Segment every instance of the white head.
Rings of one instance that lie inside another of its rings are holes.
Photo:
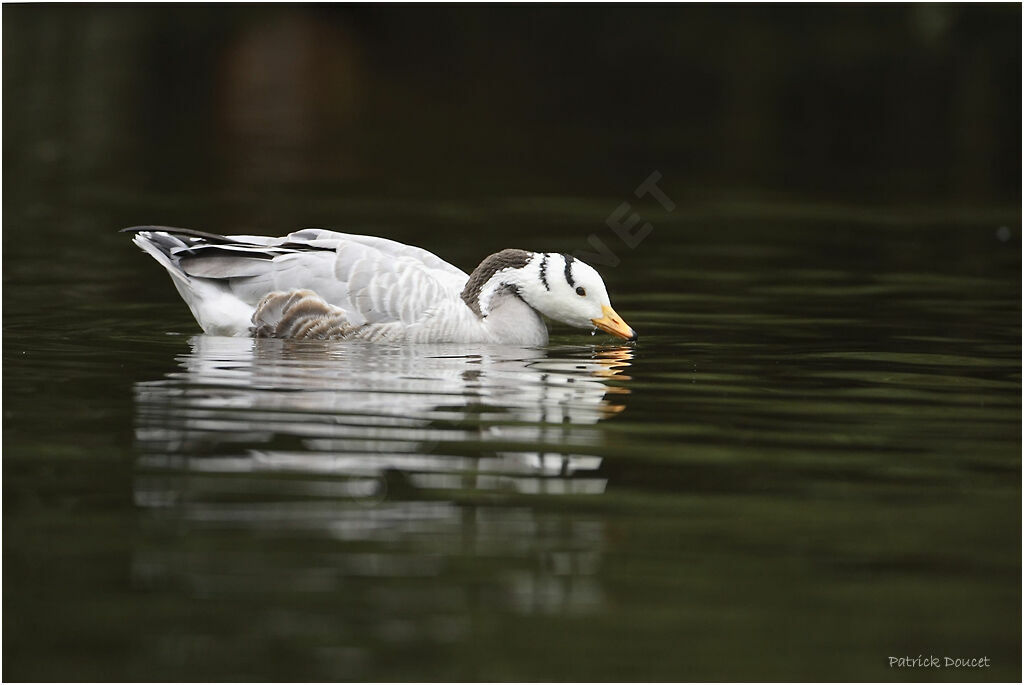
[[[485,259],[472,274],[462,294],[467,304],[481,316],[486,316],[495,297],[507,293],[517,296],[540,313],[552,319],[580,328],[597,328],[624,339],[637,340],[637,335],[615,312],[610,303],[606,288],[600,276],[593,268],[570,255],[555,253],[533,253],[520,250],[506,249]]]

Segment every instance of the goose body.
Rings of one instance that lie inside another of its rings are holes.
[[[211,335],[361,340],[420,343],[491,343],[529,345],[544,345],[549,338],[542,314],[573,326],[599,329],[633,341],[637,334],[612,310],[603,281],[594,269],[569,255],[508,249],[486,257],[470,275],[425,250],[382,238],[307,228],[284,237],[226,236],[185,229],[146,226],[124,229],[134,234],[133,242],[163,265],[203,331]]]

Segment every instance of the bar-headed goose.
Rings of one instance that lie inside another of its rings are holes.
[[[225,236],[193,230],[143,225],[123,230],[134,233],[134,242],[168,270],[177,289],[206,333],[215,335],[409,342],[495,343],[541,345],[549,340],[542,315],[578,328],[596,328],[624,339],[637,340],[637,334],[613,311],[603,280],[593,268],[570,255],[509,249],[487,256],[469,275],[426,250],[377,237],[308,228],[280,238],[238,235]]]

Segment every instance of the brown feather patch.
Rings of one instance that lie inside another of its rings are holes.
[[[533,253],[518,249],[506,249],[485,258],[471,274],[468,281],[461,294],[462,299],[477,316],[482,316],[479,299],[483,287],[497,272],[511,268],[521,268],[527,265],[533,257]]]
[[[254,337],[301,339],[343,339],[358,331],[360,327],[350,325],[344,310],[328,303],[313,291],[307,290],[296,290],[287,292],[273,292],[263,297],[253,314],[251,332]]]

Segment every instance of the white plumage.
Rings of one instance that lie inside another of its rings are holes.
[[[637,335],[613,312],[602,279],[592,268],[568,255],[506,250],[487,257],[470,275],[425,250],[382,238],[308,228],[280,238],[257,236],[225,236],[184,229],[147,226],[124,230],[135,233],[134,242],[167,269],[175,285],[205,333],[217,335],[411,342],[497,343],[535,345],[545,344],[549,336],[541,314],[577,327],[596,327],[629,340]]]

